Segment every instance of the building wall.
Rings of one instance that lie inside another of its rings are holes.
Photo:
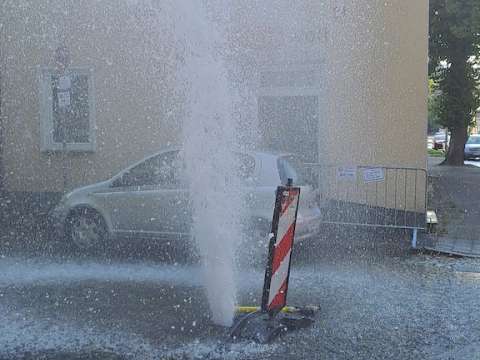
[[[427,121],[427,70],[428,2],[415,0],[390,0],[386,1],[368,0],[345,1],[345,15],[332,18],[332,31],[329,43],[328,67],[330,71],[328,90],[330,95],[327,104],[328,108],[325,127],[326,135],[323,139],[323,150],[329,155],[325,162],[358,165],[376,165],[407,166],[425,168],[426,164],[425,142]]]
[[[2,10],[7,21],[1,33],[2,59],[2,111],[5,131],[4,164],[6,171],[5,185],[9,191],[63,191],[63,167],[65,163],[68,173],[67,190],[88,183],[108,178],[133,161],[138,160],[168,144],[178,142],[179,127],[174,115],[173,72],[173,47],[154,14],[138,11],[128,2],[106,0],[101,2],[84,0],[19,2],[13,0],[4,2]],[[62,154],[40,152],[41,126],[40,122],[39,73],[41,68],[54,66],[54,51],[60,44],[65,44],[71,52],[71,66],[91,69],[94,75],[95,91],[97,148],[95,152],[69,153],[65,162]]]
[[[252,96],[258,97],[269,96],[318,96],[318,159],[321,164],[406,166],[425,168],[426,162],[425,144],[427,116],[428,0],[406,0],[344,0],[316,2],[306,1],[292,3],[284,0],[274,0],[263,2],[240,0],[234,16],[237,21],[231,28],[230,37],[238,54],[237,59],[249,80],[245,82],[253,86]],[[277,79],[266,84],[263,80],[266,74]],[[293,82],[289,73],[300,73],[299,77]]]
[[[242,64],[250,78],[248,82],[255,90],[251,93],[263,102],[265,97],[284,99],[288,97],[318,97],[318,132],[314,134],[305,128],[305,136],[315,136],[318,144],[318,154],[301,154],[306,160],[317,159],[321,185],[325,186],[326,196],[354,202],[365,202],[365,189],[370,187],[367,201],[370,205],[403,208],[419,212],[425,205],[426,177],[424,171],[412,172],[405,183],[405,175],[402,171],[388,170],[388,179],[376,185],[364,185],[359,178],[357,184],[339,184],[335,167],[352,166],[374,166],[426,168],[427,95],[428,27],[428,1],[408,0],[349,0],[322,2],[290,2],[274,0],[260,3],[251,0],[246,7],[240,6],[236,18],[242,19],[233,30],[235,43],[240,42]],[[284,144],[281,150],[290,151],[294,143],[301,151],[305,139],[292,137],[293,131],[278,131],[275,116],[269,119],[260,106],[259,129],[271,129],[262,135],[270,144],[272,135],[279,137],[276,144]],[[245,9],[257,14],[263,14],[262,20],[248,14]],[[290,78],[292,73],[298,73],[297,79]],[[293,119],[298,118],[296,114],[286,114]],[[267,74],[272,81],[263,81]],[[371,196],[378,187],[379,194]],[[282,108],[282,116],[289,112]],[[293,106],[291,112],[297,111]]]
[[[428,0],[354,0],[311,2],[237,0],[232,2],[231,17],[227,19],[227,38],[233,46],[231,53],[232,75],[240,86],[245,86],[250,106],[248,116],[255,117],[257,100],[262,96],[318,96],[318,162],[325,165],[385,165],[426,168],[427,66]],[[155,12],[146,6],[133,6],[139,1],[45,0],[20,5],[14,0],[6,0],[2,6],[8,20],[1,31],[1,65],[3,97],[2,112],[5,125],[5,151],[6,185],[9,190],[24,191],[62,191],[62,155],[40,152],[40,126],[38,67],[52,66],[54,50],[59,44],[65,43],[72,52],[72,66],[91,67],[95,73],[97,140],[97,152],[70,154],[67,160],[69,188],[109,177],[128,164],[161,147],[179,142],[180,124],[174,89],[174,72],[178,60],[169,34]],[[296,70],[308,82],[281,80],[274,85],[261,83],[265,73],[295,74]],[[212,9],[221,7],[219,0],[209,0]]]
[[[344,9],[331,12],[338,14],[331,17],[328,46],[327,66],[328,70],[325,116],[319,121],[324,130],[319,144],[321,165],[406,167],[426,169],[427,104],[428,18],[428,2],[415,0],[390,0],[386,1],[368,0],[343,1]],[[389,170],[386,181],[375,184],[367,200],[365,193],[369,186],[356,179],[356,185],[343,184],[334,178],[321,179],[329,192],[337,193],[340,198],[348,194],[348,201],[369,203],[370,205],[403,208],[418,212],[425,207],[426,176],[424,172],[410,173],[406,185],[404,171]],[[335,170],[329,176],[337,177]]]

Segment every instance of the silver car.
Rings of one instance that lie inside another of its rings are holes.
[[[466,143],[464,150],[464,157],[466,160],[471,159],[475,159],[480,158],[480,135],[471,135]]]
[[[106,246],[106,240],[124,237],[135,239],[149,237],[172,240],[190,237],[192,215],[187,185],[182,174],[184,168],[180,149],[169,149],[150,156],[122,171],[111,179],[77,189],[65,195],[51,214],[57,234],[61,234],[76,248],[82,250],[96,249]],[[248,219],[245,229],[255,243],[261,242],[269,232],[275,199],[275,190],[278,185],[286,182],[288,178],[292,178],[294,183],[301,186],[301,197],[296,230],[296,240],[303,240],[313,236],[318,232],[320,211],[315,200],[315,191],[307,183],[298,161],[293,155],[261,152],[236,154],[240,159],[241,177],[244,182],[244,191],[248,196]]]

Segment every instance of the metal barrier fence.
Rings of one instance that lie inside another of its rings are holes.
[[[306,164],[311,176],[318,181],[318,193],[322,214],[322,222],[324,223],[385,228],[407,229],[412,231],[412,247],[416,248],[418,230],[424,230],[427,226],[427,173],[425,169],[405,167],[365,166],[327,166],[310,163]]]

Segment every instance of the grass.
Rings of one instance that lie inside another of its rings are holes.
[[[442,150],[428,149],[428,155],[434,157],[444,157],[445,155],[444,151]]]

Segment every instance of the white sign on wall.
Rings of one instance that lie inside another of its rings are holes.
[[[385,177],[384,170],[383,168],[373,167],[371,168],[366,168],[363,170],[363,174],[364,182],[367,183],[376,182],[380,182],[384,181]]]
[[[356,181],[357,167],[353,166],[348,166],[346,167],[338,167],[337,170],[337,179],[340,180]]]
[[[58,89],[61,90],[66,91],[71,89],[71,81],[70,76],[66,75],[62,75],[64,76],[60,76],[58,80]]]
[[[58,102],[58,106],[62,109],[68,108],[71,104],[70,92],[68,91],[58,91],[57,94]]]

